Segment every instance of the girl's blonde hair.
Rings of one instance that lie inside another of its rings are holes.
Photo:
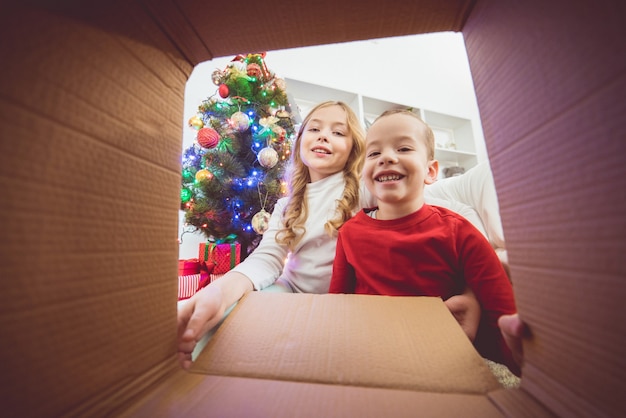
[[[339,106],[345,111],[349,133],[352,135],[353,145],[343,170],[345,185],[342,197],[338,202],[335,217],[327,221],[324,227],[329,236],[334,236],[339,228],[358,210],[359,200],[360,178],[364,160],[364,152],[365,134],[354,111],[346,103],[339,101],[326,101],[315,106],[308,114],[300,126],[293,148],[290,164],[287,173],[288,194],[289,198],[283,213],[283,226],[276,235],[276,241],[281,244],[286,245],[293,250],[306,231],[305,224],[308,214],[308,206],[306,196],[306,186],[311,180],[308,169],[302,160],[300,153],[301,139],[307,124],[315,112],[320,109],[332,106]]]

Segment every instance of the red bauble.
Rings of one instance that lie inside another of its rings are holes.
[[[198,130],[196,139],[199,144],[204,148],[210,149],[215,147],[219,143],[220,137],[219,133],[215,129],[211,128],[202,128]]]
[[[227,85],[225,84],[221,84],[218,89],[218,92],[221,98],[227,98],[229,95],[229,89]]]

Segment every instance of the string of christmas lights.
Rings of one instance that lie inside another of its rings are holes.
[[[217,86],[215,93],[200,104],[195,115],[187,121],[190,128],[196,130],[196,142],[183,152],[182,165],[181,207],[185,212],[185,223],[201,231],[208,239],[219,242],[238,241],[241,245],[243,258],[258,245],[260,237],[267,228],[270,213],[276,201],[285,194],[284,173],[295,133],[294,122],[288,107],[285,82],[268,69],[265,63],[265,53],[236,56],[224,70],[214,70],[211,81]]]

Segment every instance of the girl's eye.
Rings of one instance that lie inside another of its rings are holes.
[[[340,136],[344,136],[346,135],[342,132],[336,131],[332,133],[336,134],[334,135]]]
[[[315,127],[311,127],[307,130],[311,132],[315,132],[319,131],[319,129]]]
[[[411,148],[407,147],[403,147],[398,150],[401,152],[407,152],[411,151]]]

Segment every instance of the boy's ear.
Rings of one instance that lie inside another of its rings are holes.
[[[433,184],[437,180],[439,169],[439,164],[437,160],[430,160],[428,163],[428,170],[427,175],[425,179],[425,184]]]

